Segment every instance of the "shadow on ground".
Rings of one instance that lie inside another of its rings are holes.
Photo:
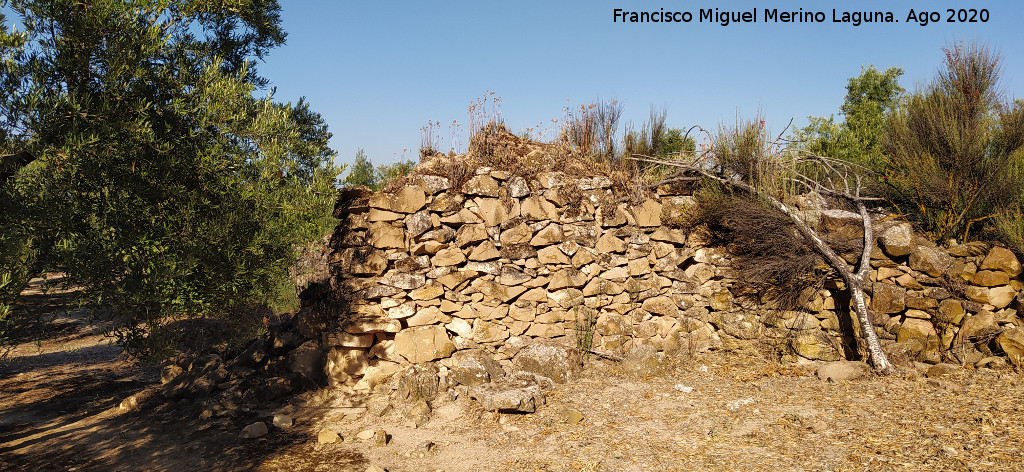
[[[0,366],[0,471],[32,471],[269,470],[352,470],[367,467],[363,456],[343,448],[321,451],[314,448],[316,417],[298,418],[293,428],[281,429],[271,426],[268,434],[252,440],[238,437],[243,427],[259,420],[271,425],[270,411],[239,412],[225,416],[202,416],[203,406],[187,399],[173,403],[143,402],[143,407],[125,412],[119,406],[130,396],[151,393],[160,385],[155,366],[137,365],[123,359],[118,349],[86,322],[85,317],[66,313],[70,297],[65,293],[34,293],[22,298],[17,306],[21,316],[39,323],[23,333],[22,342]]]

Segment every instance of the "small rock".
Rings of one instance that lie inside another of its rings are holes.
[[[136,409],[139,403],[137,395],[132,395],[123,400],[119,405],[119,409],[124,412],[130,411]]]
[[[331,430],[326,429],[319,431],[317,439],[318,444],[322,445],[327,444],[331,444],[341,441],[341,436],[336,432]]]
[[[291,427],[294,423],[293,418],[288,415],[278,414],[273,417],[272,423],[275,427],[284,429]]]
[[[387,470],[378,465],[374,464],[368,467],[365,472],[387,472]]]
[[[380,429],[375,432],[374,436],[375,446],[380,447],[386,446],[388,442],[388,436],[385,430]]]
[[[941,363],[931,366],[925,373],[926,377],[931,378],[935,378],[945,376],[953,373],[961,369],[959,366],[946,363]]]
[[[255,422],[243,428],[239,436],[244,439],[250,439],[262,437],[268,433],[268,429],[265,423],[261,422]]]
[[[563,408],[556,411],[556,416],[564,422],[571,424],[579,423],[584,419],[584,415],[579,411],[575,409],[571,408]]]
[[[357,439],[362,440],[367,440],[375,437],[376,432],[372,430],[363,430],[356,434]]]
[[[425,400],[421,399],[414,403],[410,409],[408,410],[407,417],[411,419],[416,428],[425,424],[429,420],[432,411],[428,403]]]
[[[423,441],[416,446],[416,451],[422,453],[428,453],[434,448],[435,444],[430,441]]]
[[[1006,359],[1001,357],[995,356],[992,356],[981,359],[974,365],[978,368],[987,368],[996,370],[1003,369],[1007,368],[1007,363]]]
[[[862,362],[850,361],[837,361],[828,363],[820,367],[817,372],[817,376],[822,380],[831,380],[835,381],[852,380],[866,375],[871,369],[868,365]]]
[[[677,384],[672,388],[677,391],[685,393],[689,393],[692,392],[694,388],[690,386],[686,386],[682,384]]]
[[[179,375],[183,373],[182,367],[174,364],[169,365],[165,366],[161,369],[161,383],[164,384],[168,383]]]

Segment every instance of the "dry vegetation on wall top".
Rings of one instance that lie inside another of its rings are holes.
[[[414,177],[420,175],[433,175],[448,178],[451,184],[450,191],[458,192],[467,181],[475,175],[477,168],[508,172],[509,176],[520,176],[528,179],[542,172],[558,171],[572,178],[602,176],[609,177],[617,191],[628,189],[635,194],[634,173],[626,164],[599,162],[590,156],[579,153],[563,140],[552,143],[545,143],[515,135],[503,124],[491,122],[471,136],[467,152],[463,154],[433,152],[424,154],[419,163],[410,174],[392,181],[382,189],[389,193],[397,192]]]

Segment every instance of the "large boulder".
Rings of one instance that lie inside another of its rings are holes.
[[[450,378],[455,382],[463,385],[474,386],[495,380],[504,376],[504,372],[500,364],[484,350],[478,349],[470,349],[456,352],[452,357]]]
[[[954,260],[948,253],[927,242],[919,240],[910,252],[909,264],[912,269],[925,273],[933,277],[941,277],[953,264]]]
[[[913,246],[913,233],[911,225],[907,223],[902,223],[893,226],[884,231],[879,238],[883,251],[891,257],[900,257],[910,254]]]
[[[443,326],[432,325],[408,328],[396,333],[394,341],[394,348],[395,352],[414,364],[421,363],[448,357],[455,351],[455,347]]]
[[[323,365],[324,353],[319,344],[314,341],[307,341],[295,349],[288,353],[286,357],[287,367],[289,371],[311,381],[315,382],[320,378],[321,370]]]
[[[581,368],[582,363],[580,355],[576,349],[557,342],[544,340],[535,340],[534,342],[526,345],[517,353],[512,362],[514,370],[531,373],[547,377],[558,383],[564,383],[576,372]]]

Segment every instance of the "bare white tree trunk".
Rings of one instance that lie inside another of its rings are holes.
[[[846,283],[851,295],[851,301],[860,325],[863,338],[866,344],[873,367],[878,371],[884,373],[891,373],[893,368],[882,348],[866,304],[864,289],[864,285],[867,280],[870,266],[870,257],[873,245],[873,231],[871,219],[863,202],[859,200],[856,201],[863,228],[863,249],[860,257],[858,271],[855,273],[850,270],[845,260],[838,256],[825,242],[816,231],[808,226],[799,215],[781,201],[769,195],[758,194],[791,219],[801,234],[811,242],[814,248],[840,275]],[[743,183],[720,180],[750,192],[756,192],[753,188]]]

